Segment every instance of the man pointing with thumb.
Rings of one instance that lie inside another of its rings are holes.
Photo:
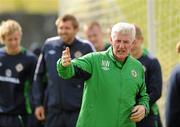
[[[84,87],[83,98],[82,105],[79,117],[76,126],[79,127],[134,127],[136,126],[135,122],[142,120],[149,111],[149,98],[146,92],[146,88],[144,80],[144,71],[141,64],[137,60],[133,58],[129,55],[130,50],[135,37],[135,29],[134,25],[127,23],[116,23],[112,28],[110,40],[112,46],[106,51],[90,53],[80,58],[71,60],[69,48],[67,48],[63,51],[62,56],[57,62],[57,69],[59,76],[65,79],[74,78],[79,78],[85,80]]]

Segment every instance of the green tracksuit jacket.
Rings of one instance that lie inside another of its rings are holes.
[[[115,59],[112,52],[111,46],[107,51],[91,53],[84,56],[80,58],[72,60],[72,64],[67,67],[62,67],[60,60],[58,60],[57,65],[57,69],[58,73],[62,78],[67,79],[73,77],[84,78],[85,82],[82,105],[79,117],[77,123],[76,127],[134,127],[136,126],[134,122],[130,120],[131,111],[135,105],[140,104],[146,106],[146,113],[149,112],[149,98],[146,92],[144,77],[144,72],[141,64],[136,60],[129,55],[126,60],[123,64]]]

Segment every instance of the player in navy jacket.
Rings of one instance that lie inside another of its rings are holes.
[[[179,102],[180,94],[180,64],[177,64],[173,69],[170,75],[170,78],[168,84],[168,88],[166,104],[166,116],[165,114],[166,122],[166,127],[180,127],[180,100]],[[180,42],[178,42],[176,46],[176,49],[179,54],[180,52]]]
[[[161,97],[162,89],[162,76],[161,67],[159,62],[157,58],[156,58],[152,55],[146,50],[142,48],[143,38],[142,32],[138,26],[135,26],[136,30],[136,38],[134,42],[134,44],[131,51],[131,55],[137,59],[142,63],[145,73],[145,81],[147,88],[147,93],[149,94],[150,100],[150,112],[148,116],[147,116],[141,121],[137,123],[137,127],[162,127],[162,125],[158,108],[158,105],[156,104],[157,100]]]
[[[32,113],[30,101],[32,99],[30,98],[31,92],[31,86],[33,79],[36,64],[37,60],[36,56],[32,53],[28,51],[20,45],[22,34],[21,25],[20,27],[19,23],[14,20],[6,20],[8,21],[3,21],[0,26],[0,37],[1,41],[5,46],[1,48],[0,49],[0,126],[3,127],[15,127],[30,126],[32,125],[28,125],[28,114]]]
[[[35,75],[34,79],[33,90],[34,100],[36,107],[35,116],[40,120],[45,120],[45,127],[75,127],[76,122],[79,114],[82,96],[83,89],[83,85],[84,81],[81,79],[77,79],[65,80],[59,77],[56,70],[56,63],[63,50],[68,46],[71,50],[72,58],[76,58],[86,54],[93,51],[92,47],[86,41],[86,43],[81,40],[75,36],[78,31],[78,23],[76,19],[73,15],[66,15],[61,18],[58,18],[56,22],[57,30],[59,35],[58,37],[54,37],[47,39],[44,45],[36,67]],[[44,101],[45,103],[45,108],[44,105]]]

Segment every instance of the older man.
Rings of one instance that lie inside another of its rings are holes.
[[[135,37],[135,29],[134,25],[127,23],[116,23],[112,28],[110,40],[112,46],[106,51],[101,52],[91,53],[82,57],[71,61],[70,50],[68,47],[63,51],[61,59],[57,63],[57,69],[60,76],[66,79],[73,77],[82,78],[85,80],[84,89],[84,94],[80,113],[77,124],[77,127],[136,127],[135,123],[143,119],[145,114],[149,112],[149,98],[146,92],[146,88],[144,80],[144,71],[141,64],[136,60],[129,55],[130,50]]]

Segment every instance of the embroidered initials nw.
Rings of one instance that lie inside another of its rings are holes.
[[[109,68],[110,62],[107,60],[102,60],[101,67],[103,70],[109,70]]]

